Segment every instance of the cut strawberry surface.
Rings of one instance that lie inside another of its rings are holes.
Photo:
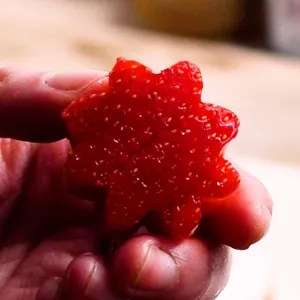
[[[150,213],[161,227],[161,232],[174,239],[181,239],[190,236],[198,226],[202,215],[201,204],[204,198],[223,198],[232,193],[239,185],[239,174],[223,156],[224,148],[238,133],[239,121],[236,115],[227,109],[200,101],[203,85],[201,72],[197,66],[188,62],[180,62],[158,74],[154,74],[150,69],[136,62],[120,58],[107,78],[91,85],[66,108],[62,115],[66,123],[73,149],[66,164],[66,175],[70,190],[79,196],[105,201],[105,227],[108,232],[126,232],[143,221]]]

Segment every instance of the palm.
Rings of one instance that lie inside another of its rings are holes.
[[[47,145],[37,145],[5,139],[0,140],[0,243],[0,299],[13,300],[29,300],[34,299],[38,288],[47,277],[56,276],[61,277],[71,260],[79,254],[93,251],[95,246],[92,232],[88,229],[93,217],[94,208],[92,203],[75,200],[68,196],[64,187],[63,176],[63,166],[68,145],[65,141]]]
[[[80,296],[85,299],[120,299],[119,293],[140,298],[151,295],[156,299],[199,299],[203,295],[204,299],[212,299],[225,285],[229,272],[228,248],[218,245],[222,243],[240,249],[244,249],[261,238],[270,225],[272,202],[262,185],[245,171],[240,170],[242,179],[239,189],[225,201],[216,202],[213,213],[206,221],[204,228],[208,229],[217,242],[215,247],[198,238],[189,239],[176,244],[154,235],[144,235],[127,240],[111,257],[109,269],[97,255],[95,237],[92,230],[97,214],[93,203],[75,199],[68,195],[64,183],[63,168],[69,143],[63,141],[51,144],[33,144],[6,139],[0,139],[0,299],[11,300],[34,300],[38,289],[42,285],[38,296],[41,300],[50,299],[60,285],[63,289],[62,299],[76,299]],[[0,136],[39,142],[54,141],[67,135],[60,116],[61,111],[82,88],[97,80],[104,79],[108,75],[100,71],[74,74],[50,74],[42,72],[30,72],[0,67]],[[95,253],[83,257],[79,256],[70,267],[70,276],[63,276],[69,264],[76,256],[88,252]],[[113,286],[110,281],[111,275],[115,276]],[[44,279],[52,278],[43,285]],[[61,277],[54,282],[52,277]],[[159,263],[151,263],[152,259]]]

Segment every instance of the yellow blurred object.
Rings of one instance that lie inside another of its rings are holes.
[[[238,26],[243,14],[244,0],[134,0],[134,6],[137,14],[145,20],[152,28],[178,34],[191,35],[196,35],[202,37],[226,37],[235,31]]]

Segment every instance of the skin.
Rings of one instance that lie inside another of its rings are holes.
[[[230,270],[230,248],[245,249],[262,238],[269,228],[272,211],[272,202],[263,185],[249,173],[239,168],[242,180],[241,184],[234,194],[212,206],[208,203],[205,208],[208,213],[195,237],[176,244],[157,236],[146,234],[137,235],[126,241],[108,258],[100,254],[99,249],[105,242],[97,233],[94,226],[100,213],[95,203],[75,199],[67,193],[63,178],[63,167],[69,147],[68,141],[64,139],[66,132],[59,115],[62,110],[80,90],[90,83],[106,75],[104,72],[94,71],[65,74],[53,74],[0,67],[0,138],[0,210],[0,299],[13,300],[100,300],[145,299],[168,300],[213,300],[220,293],[226,284]]]

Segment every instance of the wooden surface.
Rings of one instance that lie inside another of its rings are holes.
[[[238,161],[260,178],[267,186],[275,200],[274,223],[270,233],[266,239],[246,253],[235,252],[233,273],[228,287],[220,299],[225,300],[264,300],[267,294],[272,296],[271,300],[292,300],[300,299],[298,288],[300,277],[299,243],[293,240],[300,227],[299,214],[300,205],[297,185],[300,179],[300,170],[282,166],[278,162],[290,163],[295,166],[300,163],[300,61],[285,58],[225,45],[210,44],[181,38],[175,38],[137,30],[124,25],[112,10],[113,2],[102,1],[80,1],[12,0],[8,1],[0,0],[0,62],[31,68],[59,70],[73,70],[81,68],[89,68],[110,69],[117,56],[123,56],[139,60],[158,70],[182,59],[193,61],[201,66],[205,83],[204,95],[206,100],[230,107],[240,116],[242,125],[239,136],[230,148],[231,153],[235,153]],[[265,160],[271,160],[270,165]]]

